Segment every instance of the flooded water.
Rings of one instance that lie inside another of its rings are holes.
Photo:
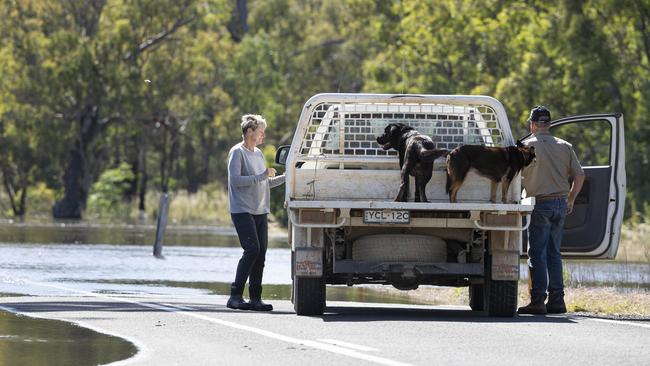
[[[241,251],[234,229],[203,226],[180,226],[167,228],[164,239],[164,260],[155,259],[152,255],[155,227],[151,225],[94,225],[73,222],[40,224],[28,223],[0,223],[0,292],[34,295],[55,294],[57,289],[35,287],[28,283],[65,283],[81,290],[92,291],[138,293],[166,293],[193,292],[227,294]],[[570,284],[595,285],[611,285],[650,289],[650,263],[626,263],[607,261],[565,261],[566,277]],[[264,276],[265,296],[288,299],[290,291],[287,286],[291,284],[290,263],[290,252],[285,236],[275,234],[270,237]],[[328,295],[343,292],[346,299],[354,296],[355,289],[328,291]],[[522,260],[521,271],[523,278],[527,277],[527,267]]]
[[[132,343],[113,336],[103,334],[71,324],[59,321],[33,318],[0,311],[0,365],[44,365],[57,366],[106,364],[128,358],[136,354],[137,350]]]
[[[650,263],[626,263],[610,261],[599,262],[591,261],[565,261],[564,265],[565,277],[567,277],[567,286],[607,286],[618,287],[623,289],[639,289],[650,290]]]
[[[75,221],[55,223],[10,223],[6,221],[0,221],[0,243],[59,244],[104,244],[127,245],[152,245],[155,239],[155,225],[100,225]],[[228,227],[194,226],[189,225],[185,226],[171,226],[167,228],[164,237],[164,246],[200,246],[239,247],[234,228]],[[270,233],[269,238],[269,248],[280,247],[288,248],[286,236]]]
[[[124,225],[106,226],[75,223],[59,224],[0,224],[0,296],[10,294],[42,296],[47,295],[71,295],[70,290],[110,294],[170,294],[177,295],[214,294],[227,295],[242,251],[233,229],[204,227],[169,227],[164,238],[164,260],[154,258],[152,254],[155,227]],[[98,335],[85,335],[80,328],[62,323],[48,323],[0,312],[0,364],[40,364],[36,362],[3,362],[2,357],[12,357],[13,361],[28,356],[24,353],[28,348],[30,357],[44,357],[51,354],[57,360],[46,364],[96,364],[98,355],[116,360],[127,357],[135,352],[129,345],[116,342],[113,337]],[[628,263],[593,261],[565,261],[566,276],[569,284],[596,285],[612,285],[623,290],[632,289],[650,290],[650,265],[646,263]],[[270,238],[265,267],[263,296],[267,299],[289,299],[291,294],[291,254],[284,235],[275,235]],[[414,303],[412,298],[377,291],[376,286],[346,287],[328,287],[326,299],[371,302]],[[527,268],[523,260],[521,266],[522,277],[527,277]],[[112,351],[100,352],[101,347],[107,347]],[[82,333],[85,341],[78,342]],[[75,353],[80,357],[71,359]]]
[[[48,285],[65,284],[64,288],[101,293],[144,294],[214,294],[227,295],[242,251],[238,248],[220,247],[196,247],[172,246],[164,248],[165,260],[153,258],[151,247],[142,245],[70,244],[0,244],[0,292],[40,296],[47,295],[69,295],[69,291]],[[291,291],[290,249],[272,248],[267,251],[264,278],[264,297],[271,299],[290,299]],[[406,298],[388,296],[383,293],[375,293],[369,288],[334,287],[328,290],[328,300],[404,302]]]

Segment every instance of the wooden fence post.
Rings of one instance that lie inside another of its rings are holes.
[[[162,254],[163,238],[166,225],[169,208],[169,204],[170,198],[168,193],[163,193],[160,198],[159,213],[157,221],[156,235],[153,250],[153,254],[156,258],[163,259],[165,258]]]

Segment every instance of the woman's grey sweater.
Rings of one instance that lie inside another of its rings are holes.
[[[230,210],[231,213],[248,213],[256,215],[262,214],[266,214],[270,212],[270,188],[278,186],[284,183],[285,179],[284,175],[269,178],[267,174],[267,169],[265,163],[264,156],[260,149],[256,148],[252,151],[243,146],[243,142],[241,142],[231,148],[228,155],[228,191]]]

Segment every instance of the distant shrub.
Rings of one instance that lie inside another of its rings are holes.
[[[37,182],[34,186],[30,187],[27,192],[27,216],[51,216],[51,211],[56,199],[56,191],[50,188],[43,182]]]
[[[118,167],[105,170],[100,176],[98,180],[92,187],[88,199],[86,213],[87,215],[104,217],[105,216],[121,216],[128,217],[130,210],[129,203],[125,200],[126,194],[130,187],[131,183],[135,178],[130,164],[126,163],[121,163]]]

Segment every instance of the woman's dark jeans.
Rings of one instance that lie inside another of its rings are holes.
[[[231,295],[242,295],[247,278],[249,281],[249,295],[252,300],[261,300],[263,270],[265,262],[265,256],[267,248],[268,228],[267,214],[255,215],[247,213],[232,213],[231,217],[244,252],[238,264],[235,281],[231,286]]]
[[[528,229],[529,246],[528,252],[532,283],[531,298],[535,300],[545,299],[547,288],[551,297],[557,294],[563,294],[563,273],[560,247],[562,240],[563,228],[566,215],[567,202],[565,198],[559,198],[537,202],[531,216],[531,223]]]

